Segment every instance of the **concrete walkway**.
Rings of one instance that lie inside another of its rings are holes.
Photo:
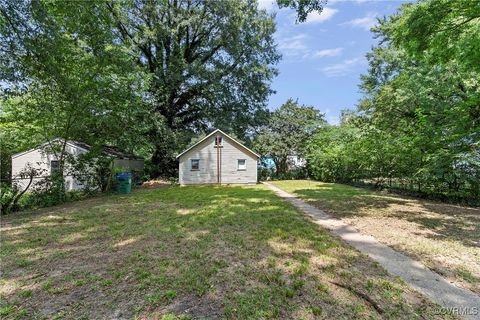
[[[377,241],[374,237],[361,234],[352,227],[338,219],[333,218],[324,212],[310,205],[290,194],[269,183],[263,183],[272,190],[279,196],[283,198],[305,213],[313,218],[316,223],[329,230],[331,233],[340,237],[352,246],[381,264],[390,274],[400,277],[415,289],[422,293],[441,306],[457,314],[463,315],[464,319],[480,319],[480,297],[472,292],[458,287],[450,283],[438,274],[429,270],[420,262],[408,257]]]

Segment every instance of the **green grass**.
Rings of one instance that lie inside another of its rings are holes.
[[[375,263],[330,235],[263,186],[249,187],[173,187],[138,191],[128,195],[105,196],[4,218],[2,222],[1,256],[2,272],[0,295],[4,302],[0,311],[4,318],[91,318],[127,317],[176,319],[195,318],[263,319],[278,318],[398,318],[409,319],[442,317],[433,315],[435,306],[407,287],[403,282],[391,277]],[[356,290],[368,293],[386,312],[381,315],[367,302],[350,290],[339,287],[334,283],[346,283]]]
[[[421,261],[430,268],[460,285],[475,292],[480,294],[480,259],[475,257],[480,257],[480,209],[459,206],[401,196],[338,184],[304,180],[294,181],[275,181],[273,184],[288,192],[292,193],[336,217],[344,219],[362,232],[373,235],[379,240]]]

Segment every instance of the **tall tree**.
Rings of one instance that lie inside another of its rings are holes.
[[[304,157],[306,144],[309,137],[313,135],[319,128],[325,124],[324,116],[318,110],[311,106],[301,105],[296,101],[290,99],[272,113],[269,119],[268,124],[261,129],[259,134],[256,136],[254,144],[256,150],[261,154],[272,159],[275,165],[277,174],[284,174],[288,171],[289,159],[290,156]]]
[[[397,47],[401,47],[418,60],[427,60],[431,63],[444,63],[455,60],[466,69],[475,69],[478,73],[480,69],[480,2],[468,0],[430,0],[421,1],[417,4],[406,4],[401,7],[400,13],[391,17],[389,28],[389,36]]]
[[[381,41],[367,56],[370,66],[367,74],[363,75],[361,87],[365,95],[358,105],[357,117],[336,127],[321,132],[311,140],[308,156],[314,165],[315,176],[332,180],[351,181],[357,179],[373,180],[379,185],[391,184],[426,193],[478,199],[480,192],[480,80],[478,68],[471,65],[478,56],[478,50],[475,54],[470,50],[477,42],[478,33],[470,32],[479,28],[480,22],[476,17],[475,4],[472,9],[463,1],[432,0],[402,6],[397,13],[381,21],[373,30]],[[343,139],[344,134],[349,136],[348,140]]]
[[[129,142],[124,128],[140,122],[143,116],[138,107],[142,105],[142,84],[146,82],[139,71],[120,45],[115,45],[115,38],[111,31],[113,27],[108,10],[102,10],[94,2],[54,2],[34,0],[30,2],[3,2],[0,7],[0,41],[1,59],[0,70],[2,77],[2,109],[1,118],[2,126],[9,130],[26,131],[30,137],[29,145],[54,138],[63,138],[64,142],[60,154],[60,168],[63,168],[66,140],[71,139],[79,139],[92,144]]]
[[[136,0],[127,2],[106,2],[115,22],[118,35],[124,44],[130,48],[135,59],[151,76],[148,99],[156,116],[160,116],[168,131],[167,134],[154,128],[150,133],[150,139],[156,146],[152,159],[154,163],[166,165],[166,147],[175,145],[164,138],[173,139],[177,131],[205,129],[210,126],[220,126],[225,129],[242,134],[259,120],[265,112],[265,102],[271,91],[269,84],[277,71],[272,67],[279,59],[273,37],[275,26],[273,18],[263,11],[257,9],[257,3],[250,1],[215,1],[171,0],[167,1]],[[172,162],[170,156],[167,160]]]

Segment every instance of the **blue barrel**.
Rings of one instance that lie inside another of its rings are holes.
[[[131,192],[132,181],[132,177],[131,173],[120,173],[115,175],[115,184],[116,192],[122,194],[127,194]]]

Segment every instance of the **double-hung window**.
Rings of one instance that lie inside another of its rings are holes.
[[[238,159],[237,162],[237,170],[242,171],[246,170],[246,159]]]

